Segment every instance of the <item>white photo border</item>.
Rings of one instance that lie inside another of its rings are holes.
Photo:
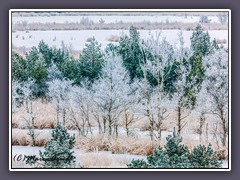
[[[229,9],[10,9],[9,12],[9,171],[231,171],[231,10]],[[229,116],[229,120],[228,147],[228,168],[208,169],[150,169],[138,169],[116,168],[79,168],[55,169],[51,169],[43,168],[45,169],[25,168],[12,168],[12,124],[11,125],[12,119],[12,103],[11,105],[12,97],[12,84],[11,86],[12,80],[11,70],[12,64],[11,65],[12,47],[12,12],[40,12],[42,11],[47,12],[228,12],[228,57],[229,61],[228,76],[229,80],[228,87],[229,87],[228,92],[228,106],[229,110],[228,112]]]

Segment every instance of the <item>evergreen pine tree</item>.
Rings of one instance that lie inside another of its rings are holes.
[[[52,48],[49,47],[44,41],[40,41],[38,45],[38,49],[39,53],[41,53],[46,64],[49,65],[51,64],[53,55],[52,52]]]
[[[70,136],[65,127],[59,124],[58,124],[55,129],[51,134],[51,140],[47,142],[48,143],[44,146],[44,150],[43,152],[41,151],[39,152],[40,158],[37,158],[37,157],[33,155],[29,156],[26,156],[27,160],[26,159],[26,163],[31,165],[36,163],[39,159],[44,162],[43,166],[41,167],[46,168],[71,168],[75,166],[75,156],[72,154],[74,153],[72,150],[74,146],[75,142],[75,136]]]
[[[16,53],[13,53],[12,56],[12,78],[20,82],[22,82],[26,80],[27,79],[26,72],[26,62],[23,57]]]
[[[210,143],[206,148],[204,145],[200,145],[194,148],[192,152],[190,157],[193,168],[220,168],[221,166],[221,161],[217,160],[219,159],[220,152],[217,152],[213,151],[212,146]]]
[[[101,45],[97,42],[95,38],[93,37],[83,50],[82,54],[80,56],[79,62],[78,64],[79,70],[83,78],[89,78],[89,80],[93,82],[96,78],[98,78],[102,68],[104,61],[103,57],[103,53],[101,50]]]
[[[130,76],[131,81],[132,80],[136,77],[141,78],[139,77],[143,77],[142,71],[140,65],[140,63],[143,59],[143,57],[141,49],[140,39],[140,35],[136,28],[132,26],[131,25],[129,32],[129,36],[125,35],[125,36],[120,37],[119,46],[119,54],[121,55],[123,60],[123,64],[129,72]]]
[[[191,152],[186,145],[182,144],[182,137],[180,137],[178,133],[176,133],[174,128],[174,130],[173,135],[169,135],[166,139],[167,139],[167,142],[163,150],[163,148],[159,146],[158,148],[153,150],[153,154],[147,157],[147,161],[141,160],[140,159],[136,160],[132,160],[130,164],[127,164],[128,168],[220,168],[222,163],[222,162],[219,157],[220,157],[220,152],[212,150],[211,144],[207,147],[203,146],[205,145],[200,145],[196,147],[195,146],[192,152]]]
[[[193,33],[190,39],[191,39],[191,47],[193,50],[195,55],[197,55],[202,54],[200,55],[204,56],[208,54],[211,43],[210,42],[210,37],[208,32],[204,32],[202,27],[200,26],[202,25],[197,25],[197,26],[193,32]]]
[[[190,168],[191,166],[189,159],[188,159],[190,152],[188,148],[188,147],[183,144],[181,144],[182,142],[182,136],[181,138],[177,132],[176,134],[175,128],[173,134],[174,135],[170,135],[166,138],[167,142],[165,146],[166,152],[167,156],[168,154],[169,162],[169,167],[174,168]]]
[[[194,83],[192,83],[191,87],[188,88],[188,92],[187,93],[189,97],[190,102],[194,107],[196,99],[196,95],[199,91],[203,80],[204,78],[204,69],[202,63],[203,58],[209,54],[212,48],[210,40],[210,37],[208,32],[204,32],[203,29],[199,23],[193,32],[192,35],[190,39],[191,41],[191,48],[193,52],[191,58],[190,56],[189,63],[188,61],[191,70],[189,71],[188,78],[188,82],[192,82],[193,78],[194,79]]]

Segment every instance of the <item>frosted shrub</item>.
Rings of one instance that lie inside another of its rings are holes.
[[[37,167],[44,168],[73,168],[75,165],[75,156],[72,154],[74,153],[72,150],[74,146],[75,142],[75,138],[74,136],[70,136],[66,128],[58,124],[56,128],[51,134],[51,140],[47,142],[47,143],[44,147],[44,151],[39,151],[39,158],[34,155],[26,156],[26,164],[33,165],[37,165]]]

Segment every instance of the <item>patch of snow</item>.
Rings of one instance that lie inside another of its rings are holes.
[[[17,31],[12,34],[12,44],[17,47],[24,46],[28,48],[35,46],[38,46],[39,42],[43,40],[46,43],[50,46],[58,48],[62,48],[61,47],[62,40],[67,46],[71,46],[74,50],[81,50],[84,48],[88,38],[94,36],[97,41],[102,44],[102,48],[104,48],[111,42],[107,39],[112,35],[120,36],[123,34],[129,35],[129,30],[73,30],[71,31],[30,31],[27,33],[24,31]],[[174,45],[178,45],[179,43],[178,38],[178,34],[181,30],[151,30],[153,31],[145,30],[139,30],[141,39],[145,39],[150,38],[150,36],[160,32],[162,37],[166,37],[166,40],[170,43]],[[228,30],[210,30],[209,33],[212,41],[214,38],[223,40],[224,39],[228,40]],[[192,34],[192,31],[183,31],[183,35],[186,47],[190,47],[190,38]],[[114,44],[118,44],[118,42],[112,42]]]
[[[81,165],[83,163],[81,159],[84,157],[88,156],[91,157],[106,157],[112,159],[112,161],[121,159],[121,162],[126,164],[130,163],[133,159],[141,159],[146,160],[146,156],[135,155],[127,154],[112,154],[112,153],[108,151],[90,152],[85,152],[81,150],[77,149],[74,149],[74,153],[76,157],[76,164],[80,164]],[[44,149],[43,147],[39,147],[23,146],[12,146],[12,160],[13,168],[23,168],[30,167],[26,165],[24,160],[23,157],[25,155],[39,155],[39,150],[43,151]],[[222,166],[222,168],[228,168],[228,160],[224,160]],[[17,158],[21,156],[22,154],[22,158],[17,161]]]

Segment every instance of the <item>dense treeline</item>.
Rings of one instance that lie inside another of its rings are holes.
[[[53,66],[56,66],[59,71],[63,74],[63,77],[73,81],[74,84],[80,84],[85,78],[92,82],[100,77],[102,68],[104,65],[104,60],[108,55],[121,56],[124,67],[128,70],[131,81],[136,78],[140,79],[143,78],[143,72],[139,64],[145,64],[147,59],[152,61],[156,58],[153,54],[150,49],[143,49],[145,42],[140,37],[139,33],[135,27],[130,27],[130,36],[124,35],[120,38],[119,45],[108,44],[104,52],[101,48],[101,44],[98,43],[94,37],[86,45],[78,59],[74,59],[65,48],[59,49],[50,47],[42,41],[39,43],[38,47],[33,47],[31,51],[27,53],[25,58],[16,53],[12,52],[12,79],[22,82],[27,81],[27,79],[31,79],[35,81],[36,88],[34,93],[37,98],[45,96],[47,91],[46,84],[51,76],[52,71],[50,71]],[[189,60],[184,62],[184,66],[190,66],[191,70],[189,74],[189,80],[192,77],[197,77],[196,83],[200,87],[204,75],[204,71],[202,67],[202,58],[211,53],[219,47],[215,40],[211,42],[208,32],[204,33],[200,25],[196,27],[196,28],[191,37],[191,46],[193,53]],[[176,58],[170,68],[170,66],[165,67],[164,72],[168,72],[170,69],[170,74],[167,79],[164,80],[165,87],[165,91],[172,93],[174,92],[173,84],[176,80],[178,76],[177,74],[179,66],[178,60]],[[158,83],[156,78],[154,78],[150,72],[147,72],[147,78],[153,87]],[[173,46],[166,42],[171,52],[173,53]]]
[[[228,98],[226,94],[229,88],[225,85],[228,77],[225,73],[228,67],[227,50],[223,46],[219,47],[215,40],[211,41],[208,32],[204,32],[201,26],[198,24],[191,37],[191,48],[185,48],[182,33],[179,34],[179,47],[172,45],[163,38],[159,34],[147,40],[141,39],[139,33],[135,27],[130,27],[129,36],[125,35],[120,37],[119,45],[109,44],[104,51],[94,37],[86,45],[78,59],[73,58],[65,48],[59,49],[50,47],[43,42],[39,43],[38,47],[33,47],[31,51],[27,53],[25,58],[16,53],[12,53],[13,105],[16,108],[24,103],[31,114],[32,106],[28,102],[37,98],[42,98],[54,103],[57,113],[57,120],[59,123],[61,115],[63,124],[66,122],[66,114],[69,113],[72,121],[76,126],[80,134],[86,135],[85,127],[89,127],[87,131],[91,132],[90,116],[92,115],[98,124],[99,129],[99,133],[107,133],[112,136],[113,134],[118,135],[119,118],[120,114],[125,114],[125,128],[128,134],[128,126],[134,119],[130,113],[135,111],[134,107],[138,108],[137,112],[144,112],[144,115],[149,119],[151,140],[154,138],[154,130],[157,130],[157,137],[161,139],[162,124],[167,115],[166,114],[172,105],[177,114],[177,128],[179,135],[187,123],[184,121],[183,110],[197,108],[201,113],[201,117],[203,120],[206,113],[218,114],[221,121],[223,132],[223,144],[226,145],[227,129],[227,112]],[[208,105],[204,105],[206,94],[209,94],[208,100],[211,101]],[[212,74],[209,70],[213,65],[219,69],[213,69]],[[23,85],[31,91],[27,93],[23,88]],[[211,91],[216,91],[221,94],[215,94]],[[26,98],[20,98],[22,94]],[[35,118],[31,117],[30,122]],[[219,71],[224,73],[219,75]],[[219,88],[224,90],[219,92]],[[211,108],[207,106],[211,104]],[[202,108],[207,107],[207,110]]]

